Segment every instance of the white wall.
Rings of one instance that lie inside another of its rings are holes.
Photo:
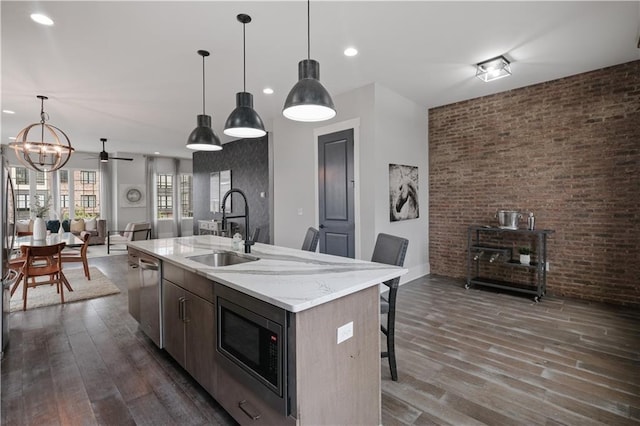
[[[406,282],[429,273],[428,234],[429,230],[428,213],[428,177],[427,110],[423,107],[376,83],[375,156],[375,170],[372,187],[375,193],[375,234],[382,232],[400,236],[410,240],[405,264],[411,271],[402,280]],[[419,167],[418,189],[419,205],[419,215],[418,219],[391,222],[389,218],[389,189],[388,164],[399,164]]]
[[[359,207],[356,220],[359,224],[356,258],[370,259],[376,236],[381,231],[409,238],[409,247],[405,265],[410,271],[401,282],[405,282],[428,273],[428,161],[427,138],[427,112],[424,108],[378,84],[371,84],[333,98],[338,114],[332,121],[321,123],[298,123],[282,118],[274,119],[274,244],[283,246],[300,248],[307,226],[318,226],[316,215],[317,207],[316,190],[317,180],[316,147],[314,135],[338,131],[342,122],[360,122],[355,143],[357,193]],[[388,166],[391,163],[419,166],[419,176],[420,218],[394,223],[389,222],[388,199],[389,193]]]
[[[133,158],[133,161],[110,160],[108,164],[111,168],[112,184],[112,194],[113,206],[112,217],[116,225],[108,224],[108,228],[112,230],[123,230],[128,222],[135,222],[146,221],[146,207],[123,207],[121,201],[121,185],[146,185],[145,166],[145,156],[138,154],[124,153],[110,154],[117,157]],[[147,194],[147,202],[149,202],[149,194]]]
[[[318,226],[315,222],[314,157],[313,124],[295,122],[282,118],[274,119],[273,136],[274,162],[273,173],[274,227],[273,240],[275,245],[288,247],[299,248],[303,241],[306,230],[309,226]]]

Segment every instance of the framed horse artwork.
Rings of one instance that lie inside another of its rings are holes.
[[[419,217],[418,183],[418,167],[405,165],[389,164],[389,180],[390,220],[391,222],[411,219],[415,219]]]

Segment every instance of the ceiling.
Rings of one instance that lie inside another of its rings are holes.
[[[185,147],[187,137],[196,125],[196,116],[202,113],[202,58],[195,52],[201,48],[212,52],[206,61],[206,113],[213,116],[214,128],[224,141],[230,140],[221,132],[226,118],[235,106],[235,93],[242,90],[242,26],[236,19],[237,13],[247,13],[254,19],[246,28],[247,91],[253,93],[255,107],[270,131],[274,117],[280,117],[285,97],[297,80],[297,63],[307,57],[306,1],[241,1],[177,2],[121,1],[15,2],[1,1],[1,108],[11,110],[16,114],[2,113],[1,141],[4,145],[26,125],[39,121],[39,93],[49,97],[44,106],[50,117],[50,123],[66,131],[77,151],[100,152],[100,138],[107,138],[107,152],[125,152],[190,158],[192,152]],[[325,1],[311,1],[311,57],[320,63],[321,81],[334,97],[367,84],[378,83],[425,107],[430,108],[640,59],[640,1],[535,2]],[[475,79],[475,63],[503,54],[512,62],[513,76],[488,83]],[[46,13],[56,23],[49,27],[34,23],[28,16],[34,12]],[[347,46],[357,47],[359,55],[346,58],[342,52]],[[271,96],[261,93],[267,85],[275,90]]]

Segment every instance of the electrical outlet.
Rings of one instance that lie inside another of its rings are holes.
[[[298,208],[297,210],[297,214],[301,216],[303,215],[303,210],[302,208]]]
[[[342,326],[337,329],[337,344],[339,344],[346,340],[347,340],[353,336],[353,323],[352,321]]]
[[[550,263],[548,262],[546,262],[545,267],[547,272],[550,271]]]

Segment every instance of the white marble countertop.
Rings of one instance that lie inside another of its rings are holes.
[[[251,247],[251,255],[260,258],[256,261],[216,268],[188,259],[187,257],[211,253],[214,250],[232,250],[232,240],[228,238],[206,235],[129,242],[128,245],[144,252],[252,296],[292,312],[299,312],[378,284],[382,282],[406,274],[408,270],[398,267],[371,262],[257,243]]]

